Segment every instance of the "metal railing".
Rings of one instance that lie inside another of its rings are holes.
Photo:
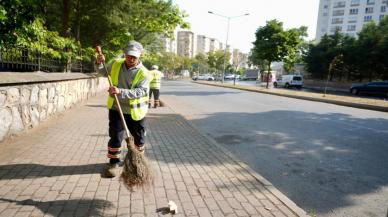
[[[68,61],[57,58],[54,58],[36,51],[32,51],[24,47],[20,46],[0,46],[0,71],[23,72],[41,71],[48,72],[74,72],[89,73],[94,71],[94,63],[91,61],[84,61],[76,60]]]

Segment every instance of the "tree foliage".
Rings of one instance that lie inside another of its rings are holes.
[[[354,38],[337,32],[332,35],[326,35],[322,37],[319,43],[309,45],[309,49],[304,58],[307,71],[311,73],[312,77],[322,79],[329,75],[329,70],[330,64],[338,55],[343,55],[340,64],[336,64],[334,68],[330,73],[329,80],[336,79],[341,81],[345,76],[347,80],[356,80],[361,81],[365,79],[371,80],[376,79],[388,80],[388,15],[382,19],[378,25],[373,22],[367,23],[358,34],[358,38]]]
[[[169,0],[66,0],[0,0],[0,33],[2,36],[0,40],[0,44],[10,43],[13,44],[20,40],[27,46],[36,46],[24,34],[30,34],[29,26],[41,24],[46,33],[49,33],[58,40],[67,40],[74,41],[74,45],[91,55],[96,45],[102,45],[103,51],[107,56],[108,59],[116,56],[123,46],[130,40],[136,40],[146,45],[152,44],[157,36],[162,35],[171,36],[177,26],[185,28],[190,25],[183,20],[187,15]],[[63,47],[59,46],[47,46],[59,52],[63,52]],[[52,55],[56,55],[54,51]]]
[[[226,69],[230,68],[230,64],[229,64],[231,57],[231,56],[230,52],[227,51],[225,56],[225,51],[223,50],[216,50],[218,51],[214,51],[208,52],[207,56],[208,56],[207,60],[207,64],[208,64],[210,70],[214,72],[222,72],[224,65],[225,62],[227,64]]]
[[[266,25],[258,28],[255,34],[256,38],[255,42],[253,42],[254,47],[251,52],[250,60],[253,64],[258,66],[264,63],[268,64],[267,69],[268,74],[270,73],[271,63],[275,61],[281,61],[287,58],[290,63],[296,60],[296,58],[299,46],[303,41],[303,37],[307,35],[307,27],[300,27],[299,29],[295,29],[283,30],[283,23],[276,20],[270,20],[272,21],[267,21]],[[269,79],[267,79],[267,89],[268,85]]]
[[[60,37],[57,32],[49,31],[44,27],[40,19],[36,19],[31,25],[25,26],[14,32],[16,36],[16,44],[24,46],[30,48],[31,51],[37,51],[45,55],[51,56],[57,58],[68,59],[76,56],[74,50],[75,52],[77,48],[75,42],[69,38]]]
[[[207,73],[208,71],[209,65],[207,59],[208,58],[206,54],[202,53],[198,53],[194,58],[193,65],[193,70],[200,73]]]
[[[0,0],[0,34],[1,36],[0,41],[0,45],[4,43],[14,43],[16,40],[15,30],[19,29],[25,26],[29,25],[33,22],[37,12],[36,1],[34,0]]]

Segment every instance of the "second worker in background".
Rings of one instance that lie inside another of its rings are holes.
[[[157,65],[153,65],[151,71],[149,71],[150,76],[151,80],[150,84],[149,101],[148,107],[151,108],[151,99],[153,94],[154,100],[154,108],[158,108],[156,107],[160,106],[160,99],[159,101],[161,84],[161,79],[163,76],[162,72],[159,71]]]

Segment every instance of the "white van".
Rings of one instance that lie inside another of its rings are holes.
[[[303,84],[303,76],[301,75],[282,75],[273,83],[274,87],[284,87],[286,88],[295,87],[299,89],[302,88]]]

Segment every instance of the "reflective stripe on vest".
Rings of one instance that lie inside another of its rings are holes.
[[[160,89],[161,85],[161,79],[162,75],[160,71],[154,70],[153,70],[149,72],[151,74],[152,78],[151,82],[150,83],[150,88],[153,89]]]
[[[142,97],[133,99],[129,99],[130,109],[131,116],[133,120],[138,121],[144,118],[148,110],[148,97],[147,95]],[[113,63],[111,71],[111,77],[113,85],[116,86],[118,85],[118,80],[122,65],[124,63],[125,59],[118,59]],[[143,68],[140,68],[132,82],[131,88],[136,88],[139,83],[145,79],[148,75],[148,71],[145,67],[141,67]],[[108,95],[108,99],[107,106],[110,110],[111,109],[114,103],[114,98]]]
[[[130,106],[131,110],[133,108],[139,108],[145,105],[146,104],[148,104],[148,100],[145,102],[143,102],[135,104],[131,104]]]

